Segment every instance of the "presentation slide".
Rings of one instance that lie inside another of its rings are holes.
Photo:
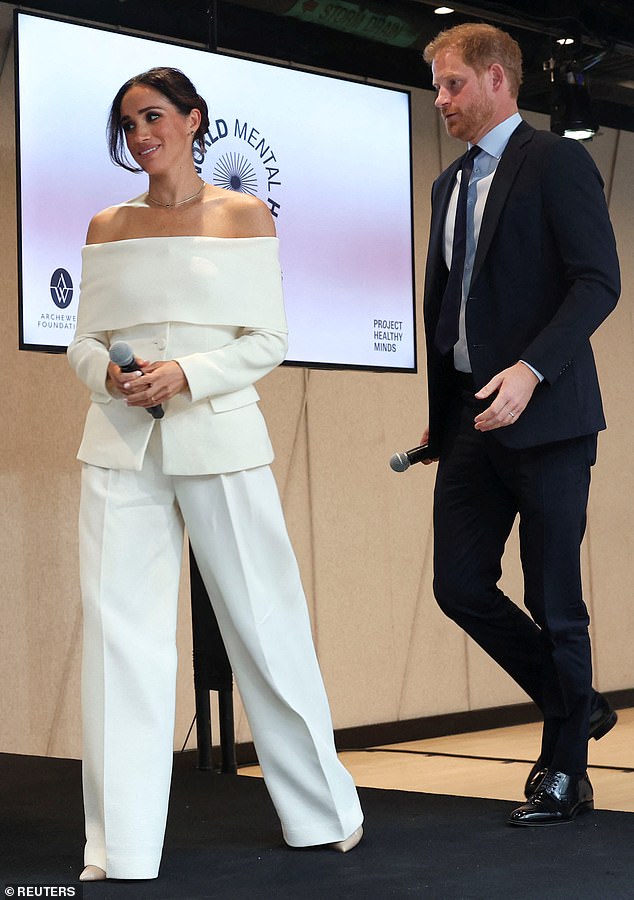
[[[17,13],[17,78],[21,349],[62,351],[73,339],[78,307],[82,249],[89,220],[96,211],[139,195],[147,189],[147,178],[114,166],[108,156],[105,132],[110,105],[119,87],[132,76],[155,66],[177,67],[187,74],[210,106],[207,154],[194,157],[204,179],[220,187],[258,195],[270,208],[278,231],[289,332],[288,363],[322,366],[416,371],[411,184],[410,102],[409,93],[23,13]]]

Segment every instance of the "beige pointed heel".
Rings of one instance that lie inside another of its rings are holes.
[[[79,882],[98,881],[106,880],[106,872],[99,867],[92,865],[87,865],[80,874],[79,878]]]
[[[341,841],[331,843],[330,847],[338,852],[345,853],[357,846],[363,835],[363,829],[360,825],[349,837]]]

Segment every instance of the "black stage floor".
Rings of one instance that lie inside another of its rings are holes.
[[[513,803],[408,792],[360,789],[366,820],[364,841],[346,856],[326,850],[292,850],[283,844],[277,819],[262,780],[196,771],[194,753],[176,755],[168,829],[160,879],[146,882],[115,881],[83,885],[84,900],[318,900],[368,900],[387,898],[424,898],[428,900],[564,900],[632,900],[634,896],[634,813],[601,811],[579,817],[573,824],[548,828],[511,828],[503,823]],[[76,877],[81,867],[83,836],[79,761],[0,754],[0,896],[10,896],[6,886],[75,886],[75,897],[83,897]],[[18,891],[12,896],[70,896],[63,891]]]

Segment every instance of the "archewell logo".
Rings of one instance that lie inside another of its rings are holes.
[[[58,308],[63,309],[67,308],[72,301],[73,293],[73,282],[70,274],[65,268],[58,268],[52,273],[50,284],[50,289],[51,297],[54,303]]]
[[[280,191],[282,184],[278,159],[264,131],[247,120],[237,118],[217,118],[211,123],[205,137],[206,153],[204,157],[197,148],[193,157],[198,171],[202,172],[204,164],[207,180],[222,188],[255,195],[267,203],[273,216],[277,217],[281,209]]]

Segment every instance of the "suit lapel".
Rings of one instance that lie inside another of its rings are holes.
[[[512,134],[499,162],[488,194],[479,235],[471,281],[473,285],[477,278],[488,251],[509,193],[526,156],[528,142],[532,140],[535,130],[523,121]]]
[[[462,164],[464,154],[456,160],[451,165],[440,177],[437,183],[433,203],[433,212],[430,236],[430,254],[435,258],[443,259],[443,250],[445,222],[448,206],[456,181],[456,175]]]
[[[460,157],[446,170],[441,175],[435,184],[432,195],[432,216],[430,226],[430,237],[427,258],[425,288],[425,305],[427,314],[435,320],[438,312],[448,274],[448,270],[444,260],[444,242],[445,222],[447,210],[456,179],[456,173],[460,169],[463,157]]]

